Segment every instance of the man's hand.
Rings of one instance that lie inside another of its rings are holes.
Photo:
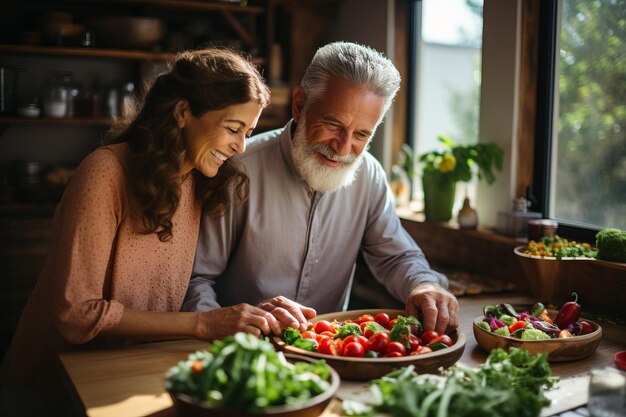
[[[236,305],[217,309],[201,313],[192,313],[199,315],[197,336],[202,339],[210,340],[221,339],[225,337],[242,331],[252,334],[257,337],[273,333],[277,335],[281,335],[281,328],[279,323],[275,317],[270,313],[260,308],[247,304],[244,303]]]
[[[276,318],[279,323],[281,328],[292,327],[301,331],[305,331],[309,320],[316,316],[316,311],[311,308],[303,306],[283,296],[277,296],[260,303],[258,307],[272,314]]]
[[[418,312],[421,311],[423,315],[423,323],[424,329],[432,329],[441,334],[450,332],[458,326],[458,311],[459,307],[456,297],[439,285],[431,282],[425,282],[418,285],[413,289],[406,302],[406,310],[408,314],[418,317]]]

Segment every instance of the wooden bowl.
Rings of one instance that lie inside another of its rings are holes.
[[[272,406],[266,408],[263,412],[257,413],[212,407],[207,404],[200,404],[192,401],[191,397],[186,395],[180,394],[176,395],[168,391],[169,394],[174,404],[176,415],[184,417],[251,417],[266,416],[279,417],[316,417],[322,414],[338,390],[340,382],[340,377],[334,369],[330,368],[331,374],[330,387],[327,391],[312,398],[302,404],[294,406],[290,405]],[[285,353],[285,357],[291,362],[306,361],[310,362],[316,360],[309,357],[300,355]]]
[[[529,286],[534,298],[540,301],[549,303],[558,304],[562,301],[563,297],[567,297],[572,292],[568,287],[568,278],[572,267],[575,267],[575,262],[594,260],[592,258],[582,257],[566,257],[559,260],[554,257],[543,257],[522,253],[527,246],[519,246],[513,249],[516,256],[520,263]]]
[[[132,48],[141,49],[150,47],[162,40],[165,34],[165,25],[163,21],[157,18],[143,17],[111,17],[107,18],[101,18],[90,22],[90,26],[94,31],[98,45],[116,48]]]
[[[600,326],[594,322],[584,319],[591,324],[593,331],[588,334],[580,336],[575,336],[571,338],[543,340],[522,340],[511,337],[498,335],[481,328],[476,324],[484,320],[484,316],[478,316],[473,323],[473,332],[478,345],[483,349],[488,352],[496,348],[501,348],[507,350],[511,347],[515,347],[527,350],[532,354],[541,353],[548,353],[548,362],[563,362],[579,360],[589,356],[593,354],[597,348],[602,338],[602,330]],[[550,309],[549,314],[553,318],[557,312]]]
[[[459,360],[465,348],[466,336],[462,333],[456,333],[450,336],[454,342],[451,347],[430,353],[419,355],[389,358],[359,358],[327,355],[308,351],[288,345],[279,337],[274,337],[272,341],[278,348],[290,353],[306,356],[317,359],[324,359],[329,365],[335,369],[342,379],[363,381],[380,378],[395,369],[413,364],[416,372],[421,373],[436,373],[440,367],[448,368]],[[387,312],[392,319],[399,315],[406,314],[401,310],[389,310],[380,309],[376,310],[356,310],[318,315],[311,321],[314,323],[320,320],[336,321],[344,321],[348,319],[356,320],[360,315],[367,314],[375,315],[380,312]]]

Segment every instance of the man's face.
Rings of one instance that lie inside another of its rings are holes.
[[[351,184],[362,161],[362,152],[367,149],[370,140],[383,113],[385,99],[360,86],[356,86],[342,79],[331,78],[323,95],[304,107],[304,92],[298,88],[294,91],[292,112],[298,125],[293,139],[294,159],[299,173],[311,188],[317,191],[332,191]]]

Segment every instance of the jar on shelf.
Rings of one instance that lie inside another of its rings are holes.
[[[136,105],[137,95],[136,97],[135,87],[134,83],[128,82],[122,86],[121,111],[122,117],[128,117],[134,114]]]
[[[61,118],[68,117],[68,114],[73,115],[72,92],[72,73],[65,71],[58,71],[53,74],[48,81],[42,88],[42,96],[43,112],[45,117],[56,118]],[[68,103],[70,103],[70,108],[68,112]]]

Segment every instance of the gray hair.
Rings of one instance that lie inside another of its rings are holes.
[[[401,78],[399,72],[391,61],[381,53],[369,47],[349,42],[334,42],[319,48],[308,67],[300,84],[305,93],[307,101],[318,98],[324,93],[328,79],[334,75],[354,84],[364,86],[377,95],[384,98],[385,104],[382,118],[391,105],[400,85]]]

